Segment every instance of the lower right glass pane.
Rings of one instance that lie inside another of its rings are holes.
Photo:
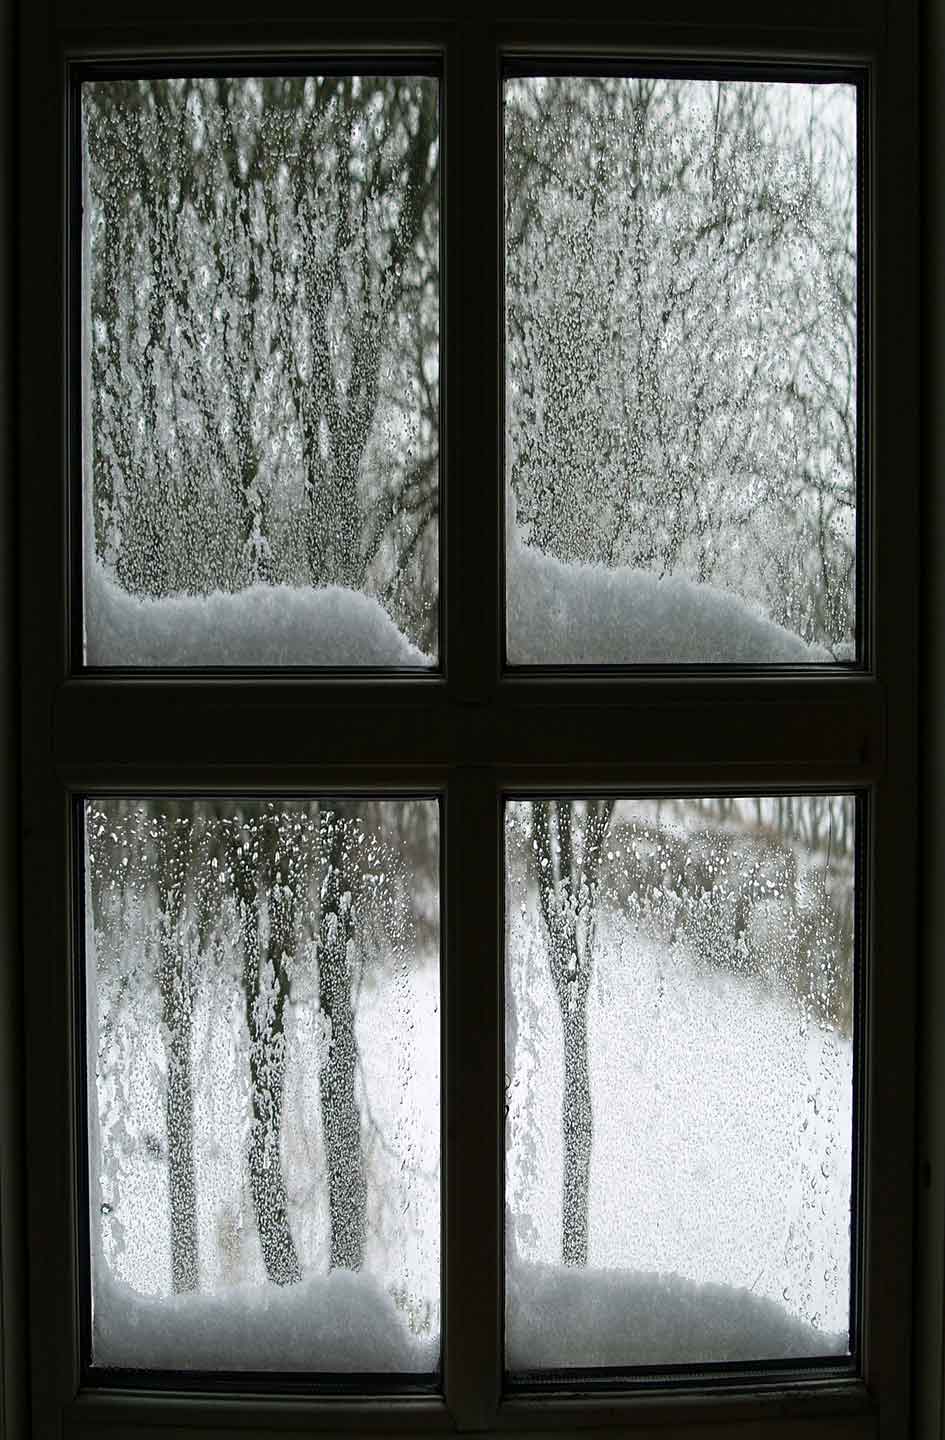
[[[602,1369],[839,1358],[850,1355],[855,986],[854,979],[856,804],[851,795],[550,799],[510,800],[506,810],[506,1366],[513,1377]]]

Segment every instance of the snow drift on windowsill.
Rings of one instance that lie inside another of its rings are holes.
[[[101,1260],[95,1267],[93,1362],[101,1367],[197,1370],[431,1373],[438,1367],[438,1340],[413,1335],[386,1290],[368,1274],[338,1270],[287,1286],[239,1284],[210,1293],[188,1293],[165,1298],[143,1295],[113,1276]]]
[[[86,663],[93,666],[397,666],[430,667],[435,662],[407,640],[375,598],[334,585],[320,589],[258,584],[236,593],[142,599],[130,595],[108,577],[98,561],[86,566],[85,624],[86,630]]]
[[[590,564],[566,564],[523,543],[513,524],[509,528],[507,591],[508,658],[513,665],[736,663],[799,663],[828,662],[833,658],[826,650],[753,613],[741,599],[714,586],[676,577],[660,578],[648,572],[627,567],[612,569]]]
[[[712,586],[677,577],[659,578],[642,570],[563,563],[526,545],[510,530],[507,585],[508,654],[511,664],[829,663],[830,653],[754,613],[738,597]],[[436,663],[404,637],[376,598],[336,586],[317,589],[258,584],[236,593],[139,599],[120,589],[97,560],[88,567],[86,586],[86,664],[122,666],[370,666],[429,667]]]
[[[847,1335],[818,1331],[789,1315],[776,1302],[741,1288],[717,1283],[704,1285],[675,1275],[542,1264],[514,1259],[510,1267],[506,1320],[507,1364],[512,1371],[565,1367],[648,1366],[779,1359],[803,1359],[849,1353]]]

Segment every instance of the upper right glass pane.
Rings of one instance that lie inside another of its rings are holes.
[[[505,81],[506,580],[507,660],[514,665],[837,663],[856,661],[857,409],[857,98],[855,84],[530,75]]]

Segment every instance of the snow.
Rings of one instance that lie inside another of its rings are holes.
[[[830,653],[753,612],[740,598],[709,584],[700,584],[678,576],[658,577],[642,569],[562,562],[523,543],[513,524],[509,529],[507,588],[508,658],[515,665],[766,663],[831,662]]]
[[[213,1292],[160,1297],[146,1296],[114,1278],[106,1263],[96,1266],[93,1344],[96,1362],[116,1367],[187,1370],[216,1369],[286,1371],[431,1373],[437,1366],[438,1336],[413,1336],[385,1288],[371,1275],[339,1270],[284,1287],[242,1283]]]
[[[235,593],[141,599],[128,595],[106,573],[103,565],[96,559],[86,566],[85,624],[86,628],[86,663],[91,666],[430,666],[435,662],[406,639],[377,600],[362,593],[332,585],[319,589],[259,584]]]
[[[756,613],[736,595],[677,576],[660,578],[640,569],[562,562],[524,543],[514,520],[514,503],[510,495],[507,534],[507,616],[509,661],[515,665],[662,664],[732,663],[737,664],[831,662],[831,654]],[[240,592],[142,599],[129,595],[113,581],[98,558],[86,564],[86,663],[92,666],[377,666],[429,668],[436,662],[411,643],[375,598],[337,585],[316,589],[258,583]]]
[[[508,1270],[506,1325],[506,1361],[512,1372],[561,1367],[636,1366],[802,1358],[849,1353],[846,1333],[823,1333],[792,1317],[776,1302],[728,1284],[695,1282],[679,1275],[589,1267],[583,1271],[552,1264],[525,1263],[513,1258]]]
[[[741,599],[714,586],[676,577],[658,578],[643,570],[563,563],[516,540],[508,555],[508,653],[512,664],[829,663],[831,654],[754,613]],[[86,568],[86,663],[92,666],[389,666],[427,668],[436,663],[406,638],[375,598],[336,585],[318,589],[258,584],[236,593],[142,599],[127,595],[95,560]]]
[[[267,1281],[246,1160],[252,1116],[238,918],[225,903],[205,949],[192,952],[195,990],[191,1044],[198,1292],[172,1294],[172,1215],[166,1138],[167,1038],[154,971],[158,916],[148,885],[149,852],[133,851],[123,911],[110,911],[103,930],[87,922],[87,1019],[89,1149],[90,1235],[92,1258],[93,1364],[100,1367],[432,1373],[440,1353],[440,992],[434,891],[431,929],[422,945],[410,923],[395,915],[391,935],[383,929],[387,901],[361,899],[350,955],[356,999],[357,1089],[367,1187],[365,1248],[358,1273],[331,1268],[326,1150],[319,1097],[331,1030],[319,1007],[315,956],[304,946],[295,957],[285,1016],[281,1153],[291,1229],[304,1279],[282,1288]],[[364,862],[392,906],[400,903],[396,867],[400,841],[380,842],[391,829],[385,807],[374,801],[370,815],[350,819],[351,830],[364,829]],[[428,854],[414,836],[409,875],[421,892],[430,881]],[[100,800],[95,819],[123,836],[154,827],[129,816],[125,828]],[[283,855],[291,868],[290,849],[310,843],[286,834]],[[92,917],[91,865],[86,866],[86,915]],[[189,885],[209,882],[212,860],[205,875],[191,868]]]
[[[435,966],[422,965],[411,972],[408,1018],[397,976],[362,988],[357,1016],[364,1103],[385,1138],[385,1149],[365,1141],[369,1175],[369,1232],[362,1271],[328,1270],[323,1156],[317,1135],[319,1048],[308,1043],[297,1013],[291,1018],[283,1151],[295,1238],[305,1272],[301,1283],[281,1287],[266,1282],[244,1177],[246,1082],[219,1060],[227,1016],[216,1014],[214,1035],[206,1033],[209,1016],[200,1011],[195,1028],[194,1055],[207,1057],[209,1073],[197,1083],[194,1111],[201,1291],[182,1295],[169,1294],[170,1217],[165,1164],[134,1143],[136,1132],[160,1125],[164,1094],[154,1075],[158,1040],[153,1030],[137,1034],[117,1144],[125,1151],[117,1184],[113,1151],[102,1146],[106,1108],[114,1082],[101,1075],[92,1079],[89,1094],[90,1137],[100,1170],[91,1165],[92,1192],[100,1209],[105,1178],[112,1205],[106,1222],[93,1215],[90,1228],[93,1257],[93,1360],[96,1367],[431,1374],[439,1363],[439,1069],[438,984]],[[90,989],[90,1053],[102,1045]]]
[[[513,630],[515,663],[655,663],[805,659],[773,633],[747,626],[698,586],[705,581],[738,596],[765,617],[832,649],[854,641],[856,522],[856,88],[754,81],[722,85],[703,79],[510,77],[505,86],[505,346],[507,480],[519,498],[526,539],[537,551],[583,566],[583,583],[557,594],[562,571],[529,566],[530,589],[518,601],[539,627]],[[626,626],[628,612],[644,618],[658,634],[652,649]],[[605,585],[599,565],[634,567]],[[716,614],[692,624],[692,600]],[[557,637],[553,655],[542,646],[545,628]],[[592,617],[613,634],[601,638],[587,623]],[[592,589],[594,605],[580,605],[582,587]]]
[[[658,897],[643,895],[620,911],[599,902],[596,952],[588,996],[588,1054],[593,1121],[588,1210],[588,1266],[561,1266],[564,1070],[562,1032],[535,895],[512,868],[507,939],[506,1302],[507,1363],[514,1371],[553,1367],[706,1363],[750,1358],[787,1359],[848,1353],[849,1338],[853,1048],[850,1038],[816,1019],[782,983],[735,973],[696,957],[682,923],[674,943],[660,931]]]

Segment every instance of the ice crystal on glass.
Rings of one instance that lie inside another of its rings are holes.
[[[510,803],[507,809],[506,1052],[506,1361],[513,1371],[809,1358],[849,1352],[854,1043],[854,806],[850,796],[814,795],[746,798],[548,799]]]
[[[439,1034],[437,812],[433,801],[320,800],[99,799],[86,802],[86,927],[93,1347],[95,1365],[124,1368],[431,1372],[439,1353]]]
[[[856,657],[857,246],[856,91],[850,84],[559,76],[508,79],[505,86],[506,453],[510,541],[535,559],[524,566],[511,557],[507,575],[508,656],[513,663],[844,662]],[[702,622],[718,615],[721,634]]]
[[[90,664],[429,664],[438,649],[439,155],[437,83],[428,77],[335,75],[329,76],[96,80],[82,84],[83,182],[83,406],[86,658]],[[407,648],[398,655],[364,654],[345,624],[345,594],[362,621],[353,597],[370,597]],[[160,602],[204,599],[212,606],[232,596],[247,599],[228,645],[214,643],[215,625],[195,603],[175,610]],[[306,639],[306,604],[327,587],[342,592],[341,619]],[[190,647],[154,647],[150,631],[189,631]],[[283,611],[297,617],[294,643],[285,648]],[[248,629],[256,644],[241,652],[239,638]]]

